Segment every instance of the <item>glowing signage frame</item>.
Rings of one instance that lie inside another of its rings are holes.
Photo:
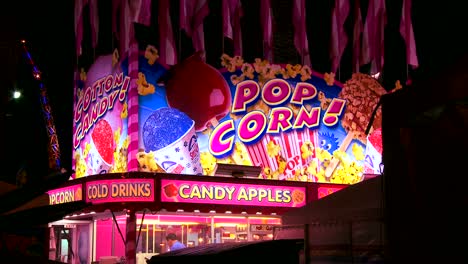
[[[346,187],[342,186],[344,187],[318,187],[318,199],[320,199],[331,194],[340,190],[344,189]]]
[[[100,180],[86,182],[85,192],[86,202],[89,203],[95,204],[104,203],[127,202],[154,202],[155,183],[154,179],[122,179]]]
[[[83,200],[82,191],[82,184],[75,184],[77,185],[73,185],[61,188],[48,191],[47,193],[49,197],[49,205],[54,205],[72,202],[79,201]]]

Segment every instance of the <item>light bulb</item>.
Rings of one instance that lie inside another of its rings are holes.
[[[19,99],[21,96],[21,92],[19,91],[14,91],[13,94],[13,98],[15,99]]]

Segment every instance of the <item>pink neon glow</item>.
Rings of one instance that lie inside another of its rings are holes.
[[[100,203],[117,202],[154,202],[154,179],[114,179],[112,180],[105,180],[91,181],[86,183],[86,202],[90,202],[94,204]]]
[[[345,187],[319,187],[318,190],[318,198],[320,199],[335,192],[340,190],[344,188]]]
[[[82,185],[80,184],[76,184],[78,185],[74,185],[49,191],[47,193],[49,196],[49,204],[52,205],[60,204],[65,203],[77,201],[81,201],[82,199]]]
[[[182,223],[180,222],[203,223],[211,224],[211,220],[210,216],[204,216],[182,215],[150,215],[146,214],[144,220],[160,221],[161,225],[165,222],[171,223],[176,222]],[[214,215],[214,223],[230,223],[247,224],[247,217],[238,216]],[[254,217],[250,216],[249,219],[250,224],[281,224],[281,218],[258,217]],[[142,214],[137,214],[137,219],[140,220],[142,219]]]
[[[123,241],[115,224],[113,226],[113,218],[108,218],[110,219],[97,220],[96,225],[96,260],[98,260],[104,256],[125,256],[125,246]],[[117,221],[119,223],[119,227],[125,238],[126,230],[126,226],[125,222]],[[112,237],[113,237],[114,248],[114,252],[112,252]],[[114,235],[112,236],[112,230],[113,228]],[[116,220],[121,220],[118,216]]]
[[[161,179],[161,202],[168,202],[201,203],[217,204],[261,206],[288,207],[300,207],[305,205],[306,199],[305,187],[283,186],[261,185],[243,184],[221,183],[194,181],[188,181]]]

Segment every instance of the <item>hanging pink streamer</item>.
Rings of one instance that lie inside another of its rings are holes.
[[[120,47],[128,47],[128,69],[130,80],[131,78],[130,88],[128,92],[128,133],[130,140],[129,139],[128,156],[128,162],[127,171],[138,171],[138,165],[137,156],[138,150],[138,140],[139,142],[138,129],[139,117],[138,113],[139,105],[138,100],[139,96],[136,82],[138,78],[139,65],[138,63],[139,53],[138,44],[135,37],[134,26],[134,22],[140,23],[145,25],[149,25],[151,20],[150,13],[143,13],[151,9],[151,1],[142,0],[138,1],[127,0],[130,2],[125,1],[123,7],[124,11],[124,15],[122,19],[125,26],[124,30],[121,34],[125,41],[124,45]],[[126,51],[127,49],[120,49]]]
[[[294,0],[293,5],[293,16],[292,14],[294,29],[294,44],[302,59],[302,65],[311,65],[308,42],[306,24],[305,0]]]
[[[260,0],[260,21],[263,33],[263,46],[264,58],[273,63],[273,16],[271,4],[270,0]]]
[[[406,46],[406,56],[407,64],[413,66],[413,68],[417,68],[419,65],[417,56],[416,47],[411,17],[412,1],[410,0],[403,0],[403,4],[402,13],[400,24],[400,32],[405,42]]]
[[[112,31],[113,37],[118,37],[118,23],[120,23],[119,15],[119,11],[123,1],[121,0],[115,0],[113,1],[112,2]]]
[[[361,39],[363,28],[363,26],[360,6],[360,2],[361,1],[357,0],[355,2],[354,12],[355,22],[354,20],[353,35],[352,57],[352,71],[355,72],[359,72],[360,70],[360,65]]]
[[[379,73],[383,69],[384,61],[384,29],[386,25],[387,21],[386,17],[385,0],[370,0],[369,3],[366,21],[364,25],[362,49],[362,58],[361,65],[371,63],[371,74]]]
[[[240,0],[223,0],[222,5],[223,29],[223,35],[233,40],[234,48],[234,55],[242,56],[242,37],[241,26],[240,21],[243,15],[242,7]]]
[[[136,19],[136,22],[142,24],[146,26],[150,26],[151,22],[151,5],[152,1],[150,0],[139,0],[141,1],[137,7],[136,7],[138,11],[138,15]],[[139,1],[134,1],[137,2]]]
[[[331,54],[332,68],[332,72],[336,72],[339,67],[341,59],[348,42],[348,37],[345,31],[344,24],[349,14],[350,7],[349,4],[349,0],[335,0],[335,5],[332,14],[331,45]]]
[[[205,51],[203,22],[205,18],[209,13],[209,8],[207,0],[180,0],[180,28],[185,31],[188,36],[192,38],[192,43],[195,51]]]
[[[138,169],[137,152],[138,154],[138,124],[139,118],[138,111],[139,107],[138,100],[139,97],[138,92],[138,86],[136,83],[138,76],[139,67],[138,62],[139,53],[138,48],[138,44],[135,39],[130,43],[128,68],[129,76],[131,80],[130,87],[127,97],[128,103],[128,134],[130,139],[128,149],[128,171],[137,171]]]
[[[74,17],[75,38],[76,54],[77,56],[81,55],[82,51],[83,30],[83,10],[87,3],[87,0],[75,0]]]
[[[121,54],[124,54],[128,49],[133,37],[134,33],[134,23],[140,23],[149,26],[151,18],[151,1],[147,0],[113,0],[112,3],[112,32],[118,37],[119,43],[119,49]],[[117,32],[117,23],[121,24],[120,25],[119,30],[121,32]]]
[[[167,65],[175,65],[177,62],[177,55],[175,43],[174,39],[170,14],[170,0],[159,0],[159,9],[158,22],[160,38],[159,57],[160,62]]]
[[[92,47],[95,48],[97,47],[99,30],[99,22],[98,5],[98,1],[96,0],[89,0],[90,20],[91,31],[91,35]]]

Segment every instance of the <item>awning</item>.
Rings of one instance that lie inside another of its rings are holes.
[[[55,205],[49,205],[36,207],[24,210],[9,214],[5,214],[0,217],[0,227],[5,230],[9,231],[15,228],[20,229],[27,227],[45,225],[51,222],[57,221],[61,219],[65,216],[79,210],[86,208],[90,204],[86,204],[83,200],[78,202],[73,202]]]
[[[321,199],[309,203],[303,207],[286,212],[282,217],[282,221],[283,225],[299,225],[322,221],[347,220],[351,220],[361,218],[371,218],[378,219],[383,216],[382,208],[383,188],[382,181],[382,177],[378,177],[372,178],[348,187],[327,196]]]
[[[71,174],[70,172],[55,172],[46,176],[43,181],[34,184],[30,184],[19,188],[14,188],[9,184],[3,183],[5,184],[0,185],[2,188],[0,192],[0,200],[2,201],[2,205],[0,208],[0,216],[6,213],[18,208],[34,199],[43,195],[49,190],[56,188],[68,181]]]

